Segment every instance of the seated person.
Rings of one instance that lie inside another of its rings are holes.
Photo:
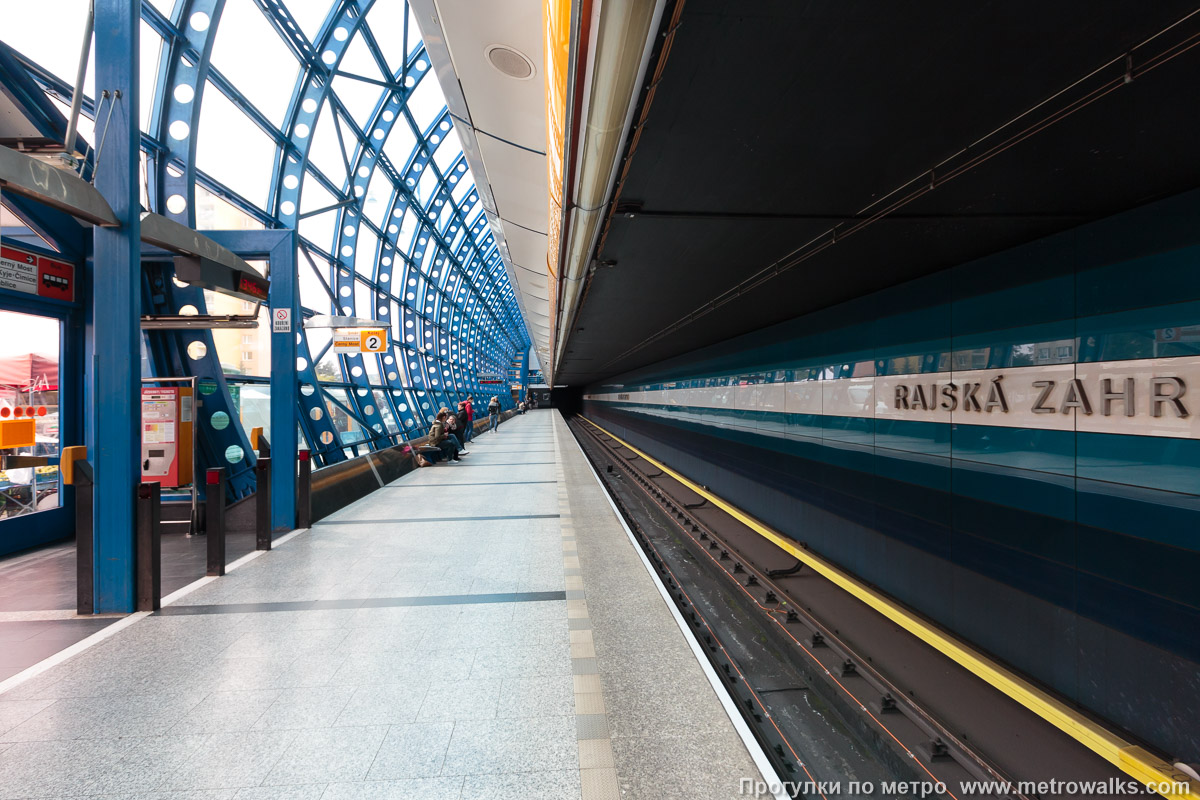
[[[442,451],[445,457],[453,461],[460,461],[460,449],[455,439],[447,433],[445,426],[447,411],[443,408],[437,415],[428,435],[428,443]]]
[[[457,406],[458,410],[455,416],[456,420],[456,435],[464,449],[461,450],[460,454],[466,454],[465,443],[468,437],[468,433],[471,423],[468,407],[466,401],[460,401]]]
[[[459,418],[446,407],[441,407],[439,414],[444,414],[444,424],[446,432],[454,439],[459,448],[459,455],[469,454],[465,447],[464,429],[459,423]]]

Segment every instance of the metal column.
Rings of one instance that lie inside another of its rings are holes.
[[[271,336],[271,372],[270,411],[272,452],[271,489],[271,529],[278,531],[290,531],[295,524],[296,514],[297,436],[297,413],[299,405],[299,387],[297,363],[297,334],[301,332],[302,320],[299,311],[298,281],[296,256],[299,238],[291,231],[270,253],[270,303],[273,319],[277,310],[284,309],[291,311],[290,332],[273,332]]]
[[[89,366],[90,400],[89,451],[94,454],[95,483],[94,516],[95,612],[133,612],[135,604],[135,488],[140,480],[140,296],[141,292],[139,158],[139,31],[142,0],[95,0],[95,98],[108,94],[102,116],[97,120],[97,137],[105,142],[97,157],[95,184],[122,225],[118,228],[94,228],[92,362]]]
[[[530,360],[534,349],[530,345],[525,351],[523,355],[519,380],[521,387],[518,401],[524,401],[529,391],[529,382]]]
[[[267,230],[263,231],[206,231],[211,238],[242,257],[250,260],[267,258],[270,270],[270,306],[273,326],[275,309],[290,309],[290,332],[271,333],[270,435],[272,465],[271,476],[271,527],[273,531],[289,531],[293,529],[296,515],[297,431],[300,402],[297,357],[297,334],[301,332],[302,322],[299,312],[297,264],[298,236],[294,230]]]

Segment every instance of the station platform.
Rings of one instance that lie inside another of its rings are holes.
[[[743,729],[731,716],[557,411],[539,410],[515,418],[472,442],[462,462],[418,469],[162,608],[117,630],[82,652],[0,694],[0,797],[375,798],[547,798],[725,798],[737,796],[743,779],[761,779]]]
[[[0,693],[6,680],[79,643],[125,616],[121,614],[80,615],[76,613],[76,544],[69,540],[0,560]],[[166,597],[206,575],[206,539],[202,536],[189,536],[183,533],[167,533],[162,536],[162,592]],[[255,550],[254,534],[246,532],[226,533],[226,557],[231,563]]]

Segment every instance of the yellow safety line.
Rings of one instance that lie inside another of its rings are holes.
[[[876,592],[855,578],[814,554],[799,547],[790,539],[639,450],[589,419],[580,416],[585,421],[752,529],[838,586],[1084,745],[1151,789],[1169,798],[1200,800],[1200,784],[1170,763],[1127,741],[996,662],[922,619],[909,610]],[[1182,784],[1188,786],[1184,792],[1160,791],[1160,784]]]

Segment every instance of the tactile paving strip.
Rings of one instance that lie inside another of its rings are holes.
[[[564,570],[572,664],[582,800],[619,800],[620,793],[603,694],[586,600],[586,589],[583,579],[561,456],[557,461],[556,472]],[[554,427],[555,448],[559,448],[558,428]]]

